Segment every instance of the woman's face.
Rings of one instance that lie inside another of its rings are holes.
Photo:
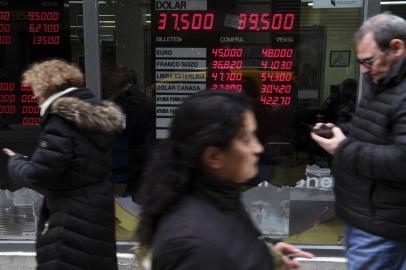
[[[240,132],[232,141],[229,148],[224,150],[219,150],[219,154],[220,166],[213,171],[216,177],[237,183],[243,183],[257,175],[258,171],[258,155],[263,152],[263,148],[256,135],[257,124],[253,112],[249,111],[246,111],[243,116],[243,125]]]

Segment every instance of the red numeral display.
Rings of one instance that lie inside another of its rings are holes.
[[[10,21],[10,11],[0,11],[0,21]]]
[[[20,89],[20,91],[24,91],[22,92],[28,91],[32,91],[31,87],[26,85],[22,85]]]
[[[59,45],[60,43],[60,36],[34,36],[32,42],[35,45]]]
[[[232,91],[241,92],[242,90],[242,84],[214,84],[209,88],[212,90],[223,90]]]
[[[45,23],[41,24],[29,24],[28,31],[31,33],[37,33],[41,32],[48,33],[58,33],[60,30],[60,25],[58,24],[48,24]]]
[[[40,107],[38,106],[22,106],[22,114],[39,114],[40,112]]]
[[[28,12],[28,20],[31,21],[58,21],[60,17],[60,13],[57,11],[32,11]]]
[[[292,86],[290,85],[283,85],[267,84],[263,84],[262,86],[261,84],[261,88],[260,92],[263,94],[290,94],[292,90]]]
[[[273,14],[265,13],[259,14],[261,13],[240,13],[238,30],[264,31],[277,31],[281,30],[288,31],[293,30],[295,23],[295,14],[291,13],[277,13]]]
[[[39,125],[40,123],[40,118],[38,117],[23,117],[22,124],[24,126],[28,126]]]
[[[0,82],[0,91],[14,91],[15,89],[15,83],[11,82]]]
[[[243,61],[241,60],[218,60],[220,61],[214,60],[211,65],[212,69],[241,69],[243,64]]]
[[[293,65],[293,61],[288,61],[270,60],[261,60],[261,67],[266,69],[277,70],[291,70]]]
[[[0,26],[0,33],[10,33],[11,31],[11,24],[7,23],[1,23]]]
[[[34,100],[33,95],[28,94],[24,94],[22,95],[21,96],[21,102],[24,103],[35,103],[35,98]]]
[[[0,45],[10,45],[12,40],[12,37],[10,36],[0,36]]]
[[[213,13],[175,13],[167,14],[169,13],[160,13],[158,23],[158,30],[173,30],[177,31],[186,30],[212,30],[214,25],[214,18],[215,18]]]
[[[292,49],[277,49],[267,48],[263,48],[261,51],[261,53],[264,57],[269,58],[273,57],[278,58],[289,58],[293,56],[294,50]]]
[[[228,82],[237,81],[241,81],[242,79],[242,73],[240,72],[212,72],[211,75],[211,77],[213,81],[223,82],[230,81]]]
[[[266,72],[262,72],[261,75],[261,81],[265,82],[269,81],[270,82],[290,82],[292,79],[292,73],[290,72],[272,72],[268,73]]]
[[[211,52],[214,57],[225,58],[230,58],[236,57],[238,58],[243,56],[243,49],[241,48],[213,48],[211,51]]]
[[[16,112],[16,106],[0,106],[0,114],[15,114]]]
[[[289,96],[267,96],[261,96],[260,99],[260,103],[263,105],[273,106],[277,105],[288,106],[291,104],[291,97]]]
[[[0,94],[0,103],[16,102],[15,101],[15,95],[13,94]]]

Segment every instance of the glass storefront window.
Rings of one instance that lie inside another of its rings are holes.
[[[81,1],[47,0],[33,0],[29,1],[19,0],[1,1],[0,10],[0,136],[0,142],[2,147],[10,148],[16,152],[28,155],[32,152],[37,144],[37,140],[39,133],[39,108],[33,100],[31,89],[20,85],[20,76],[26,67],[33,62],[55,57],[67,59],[83,67],[83,29],[82,20],[78,19],[82,16],[82,5]],[[35,221],[38,216],[41,196],[36,192],[26,189],[20,189],[15,192],[0,190],[0,239],[29,239],[35,236]],[[0,158],[0,181],[3,188],[8,187],[8,176],[6,170],[7,158],[1,153]]]
[[[381,1],[381,12],[389,12],[395,15],[399,16],[403,18],[406,18],[406,1],[395,1],[383,0],[385,1]]]
[[[201,0],[181,1],[99,1],[102,62],[102,93],[104,98],[116,101],[127,113],[127,130],[116,142],[113,157],[113,173],[112,180],[115,184],[118,240],[131,240],[138,221],[139,207],[136,194],[141,173],[154,140],[165,139],[174,112],[184,98],[197,91],[207,89],[224,89],[243,93],[252,98],[255,104],[259,123],[259,134],[266,150],[261,159],[259,177],[250,181],[244,196],[247,208],[261,230],[271,237],[282,237],[291,242],[310,244],[340,244],[343,236],[342,224],[335,218],[333,190],[334,178],[330,172],[331,158],[309,138],[310,127],[318,121],[340,123],[349,121],[355,108],[359,74],[352,37],[362,20],[362,8],[358,4],[352,7],[320,6],[310,1],[289,0],[279,1],[262,0],[254,2],[234,0],[217,2]],[[142,129],[141,136],[131,135],[131,129]]]
[[[118,240],[134,240],[134,232],[138,223],[139,207],[136,194],[139,188],[141,176],[147,158],[153,142],[154,110],[151,98],[146,91],[147,87],[151,85],[151,62],[150,58],[151,42],[151,26],[150,1],[141,1],[126,0],[122,1],[99,1],[99,17],[101,48],[102,97],[112,101],[121,107],[126,115],[126,128],[115,140],[113,150],[113,167],[111,180],[114,184],[117,224],[116,231]]]

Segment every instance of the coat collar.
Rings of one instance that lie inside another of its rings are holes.
[[[388,74],[379,79],[377,84],[373,84],[370,76],[367,77],[367,80],[372,87],[374,93],[377,92],[381,92],[385,90],[389,87],[394,86],[402,82],[406,75],[406,58],[404,58],[394,65]]]
[[[220,180],[208,175],[197,175],[194,179],[192,187],[192,193],[196,196],[205,201],[224,211],[231,211],[241,209],[242,205],[240,200],[241,194],[241,189],[240,185],[224,180]]]
[[[55,100],[79,88],[75,87],[71,87],[59,92],[58,92],[48,98],[40,105],[41,109],[40,114],[42,116],[44,116],[46,112]]]

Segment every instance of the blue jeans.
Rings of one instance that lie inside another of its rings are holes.
[[[348,260],[348,264],[349,270],[406,270],[406,241],[393,240],[368,233],[355,227],[346,224],[345,229],[345,236],[346,256]]]

